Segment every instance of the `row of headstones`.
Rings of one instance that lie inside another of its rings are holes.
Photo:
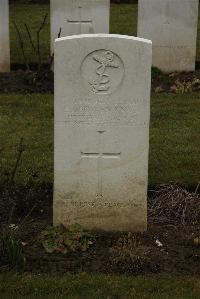
[[[144,231],[147,227],[147,201],[150,99],[152,52],[152,42],[146,39],[126,36],[103,34],[82,34],[56,39],[54,46],[55,56],[55,104],[54,193],[54,224],[62,224],[67,225],[77,223],[88,229],[112,231]],[[167,71],[173,67],[190,70],[194,68],[197,18],[198,0],[139,0],[139,35],[146,37],[151,36],[153,40],[154,62],[159,61],[160,67]],[[109,8],[109,1],[96,0],[84,10],[84,5],[70,6],[69,15],[63,17],[62,27],[58,22],[54,28],[63,27],[66,35],[80,33],[89,33],[102,32],[105,28],[101,30],[101,24],[105,25],[108,30]],[[60,9],[58,21],[62,18],[64,6]]]
[[[55,59],[55,107],[54,178],[54,224],[62,224],[67,225],[77,223],[88,229],[94,229],[112,231],[144,231],[147,226],[147,199],[149,132],[150,108],[151,67],[152,63],[152,44],[150,40],[128,36],[101,34],[89,34],[69,36],[57,39],[54,45]],[[82,8],[79,4],[79,19],[67,17],[67,22],[77,27],[83,19]],[[186,0],[180,0],[184,3],[190,3]]]
[[[152,40],[153,44],[153,65],[166,72],[177,71],[191,71],[195,69],[196,47],[198,16],[198,6],[199,0],[138,0],[139,4],[138,21],[138,36]],[[90,33],[109,33],[110,0],[51,0],[51,50],[53,53],[53,46],[55,38],[57,38],[59,33],[62,37],[77,34]],[[0,72],[9,71],[10,67],[9,34],[9,23],[8,0],[1,0],[0,7]]]

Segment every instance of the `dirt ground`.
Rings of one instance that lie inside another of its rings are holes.
[[[16,69],[13,70],[9,73],[0,73],[0,93],[17,93],[17,92],[22,94],[33,93],[53,93],[54,89],[54,76],[53,72],[49,71],[49,66],[47,65],[43,66],[43,69],[39,72],[36,71],[36,66],[32,65],[32,70],[24,70],[24,66],[16,66]]]
[[[161,186],[152,193],[148,200],[148,230],[144,233],[113,233],[91,232],[92,240],[92,244],[88,250],[84,252],[73,252],[68,254],[54,253],[47,253],[42,245],[40,237],[41,233],[47,226],[52,224],[52,186],[28,187],[13,188],[9,194],[9,198],[14,198],[16,204],[11,226],[18,229],[17,235],[22,245],[23,254],[27,260],[23,271],[37,273],[43,273],[62,274],[68,272],[76,273],[81,272],[93,273],[122,274],[132,275],[154,273],[167,273],[196,275],[200,275],[200,197],[195,193],[190,193],[178,186],[174,185]],[[1,187],[0,212],[2,227],[1,237],[6,224],[12,206],[9,206],[7,198],[8,194],[4,187]],[[8,257],[1,247],[0,271],[7,269]],[[23,224],[20,229],[16,228],[22,220]],[[31,214],[28,213],[32,210]]]
[[[0,73],[0,93],[17,93],[15,92],[24,93],[54,93],[54,85],[53,81],[54,75],[49,69],[49,65],[44,65],[38,74],[36,70],[36,66],[32,66],[31,70],[24,70],[24,66],[19,65],[14,67],[10,73]],[[183,72],[179,73],[175,72],[170,74],[163,74],[157,69],[152,68],[152,92],[160,93],[160,92],[183,93],[191,92],[196,91],[200,91],[200,70],[196,70],[195,72]]]

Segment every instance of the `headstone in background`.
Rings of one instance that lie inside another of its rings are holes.
[[[54,224],[62,224],[66,225],[78,223],[89,229],[100,229],[108,231],[145,231],[147,223],[147,205],[146,201],[147,193],[148,168],[149,129],[152,44],[151,41],[126,36],[101,34],[73,36],[56,40],[55,47],[55,161],[54,169],[55,173],[54,190]]]
[[[110,0],[51,0],[51,47],[52,53],[55,39],[57,38],[61,27],[61,37],[72,35],[82,34],[97,33],[109,33],[110,6]]]
[[[197,33],[198,15],[198,8],[199,0],[139,0],[138,29],[138,36],[152,40],[153,50],[153,66],[157,67],[165,72],[182,71],[191,71],[195,70],[196,46]]]
[[[0,0],[0,72],[9,72],[10,70],[10,47],[9,28],[9,1],[7,0]]]

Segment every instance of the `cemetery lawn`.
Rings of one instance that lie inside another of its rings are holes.
[[[200,145],[200,120],[199,116],[200,106],[200,93],[176,94],[166,94],[153,94],[151,98],[151,115],[150,138],[149,184],[150,187],[160,184],[173,182],[178,183],[194,191],[199,181],[200,157],[200,153],[199,149]],[[0,113],[1,117],[0,128],[1,151],[0,172],[0,177],[2,181],[11,173],[16,161],[20,141],[22,137],[24,150],[22,154],[16,176],[16,182],[24,185],[28,183],[45,184],[53,184],[53,95],[49,94],[29,94],[25,95],[13,94],[0,94]]]
[[[200,278],[196,277],[183,276],[140,276],[136,277],[96,275],[88,275],[84,273],[77,275],[68,274],[61,277],[52,277],[45,275],[16,275],[12,274],[0,275],[0,292],[4,299],[30,298],[31,299],[35,298],[62,299],[62,298],[71,299],[77,298],[84,299],[92,299],[90,298],[99,299],[110,299],[114,298],[123,299],[135,298],[144,299],[146,298],[151,299],[196,299],[200,298]]]
[[[18,64],[24,64],[24,60],[22,54],[22,52],[19,46],[19,40],[13,21],[17,24],[20,30],[24,43],[25,53],[29,62],[34,63],[38,62],[36,57],[32,49],[29,41],[27,35],[24,24],[26,23],[29,28],[34,41],[36,42],[36,33],[40,26],[46,14],[49,14],[44,28],[41,33],[41,51],[42,59],[43,63],[48,63],[49,59],[50,49],[50,10],[49,5],[45,4],[35,4],[33,5],[29,4],[15,3],[10,5],[10,21],[11,43],[11,63]],[[136,35],[137,29],[137,5],[134,4],[130,6],[126,4],[124,5],[111,5],[111,33],[123,34],[132,35]]]
[[[49,61],[50,45],[50,10],[49,5],[45,4],[31,4],[12,3],[10,6],[10,21],[11,43],[11,62],[15,64],[24,64],[24,60],[19,46],[19,42],[15,27],[14,28],[13,22],[15,21],[19,28],[23,38],[25,51],[28,61],[32,63],[37,63],[37,58],[32,50],[25,31],[24,23],[26,23],[30,29],[30,31],[34,41],[36,41],[36,32],[39,28],[42,22],[45,15],[48,14],[46,25],[41,33],[41,41],[40,45],[41,49],[41,54],[43,63],[47,63]],[[111,7],[110,25],[110,29],[111,33],[130,35],[136,36],[137,32],[137,4],[125,4],[121,5],[117,4],[112,4]],[[197,60],[200,60],[200,21],[198,25],[197,50]],[[200,13],[199,18],[200,20]]]

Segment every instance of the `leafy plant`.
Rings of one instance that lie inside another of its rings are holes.
[[[83,229],[79,224],[76,224],[72,225],[67,227],[67,228],[62,225],[55,227],[50,226],[45,230],[41,233],[41,239],[43,246],[48,253],[52,253],[54,252],[66,254],[73,252],[81,251],[82,252],[87,251],[91,244],[93,244],[91,235],[85,231]]]
[[[1,224],[0,227],[1,234],[0,235],[0,257],[1,257],[0,261],[2,260],[5,265],[9,267],[10,270],[13,270],[18,272],[23,271],[26,261],[22,248],[27,245],[27,242],[22,242],[21,235],[25,225],[26,227],[27,221],[27,220],[32,213],[35,208],[35,206],[32,207],[32,208],[26,216],[17,224]]]
[[[178,78],[175,82],[175,84],[171,87],[171,91],[177,93],[181,93],[181,94],[185,93],[193,91],[192,90],[192,82],[187,82],[185,81],[181,82]]]
[[[182,94],[191,92],[195,90],[199,90],[200,86],[200,81],[199,79],[194,77],[191,81],[185,81],[187,80],[181,81],[178,79],[176,80],[174,85],[171,87],[170,91],[173,92]]]
[[[26,260],[24,256],[23,257],[21,242],[14,237],[10,236],[10,237],[7,242],[6,247],[7,247],[8,261],[10,270],[22,271],[24,268]]]

